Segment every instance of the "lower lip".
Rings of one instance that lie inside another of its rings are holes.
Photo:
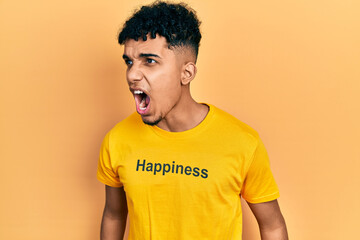
[[[141,110],[139,106],[141,104],[137,105],[137,111],[140,115],[144,115],[148,113],[149,111],[151,102],[150,101],[145,110]]]

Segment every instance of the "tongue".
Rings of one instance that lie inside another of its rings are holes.
[[[137,105],[138,103],[138,108],[141,110],[145,110],[149,104],[150,100],[149,96],[148,96],[144,94],[142,95],[135,95],[135,101]]]
[[[145,108],[146,110],[146,102],[145,98],[142,98],[142,99],[139,105],[140,109],[144,110]]]
[[[142,97],[141,101],[140,102],[139,106],[141,110],[145,110],[148,105],[150,101],[150,100],[149,96],[145,96],[147,97]]]

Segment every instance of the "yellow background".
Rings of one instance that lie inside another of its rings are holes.
[[[287,222],[290,238],[294,240],[334,239],[354,239],[358,237],[360,185],[359,171],[360,167],[360,3],[356,0],[334,0],[330,1],[312,0],[295,1],[281,0],[238,1],[234,0],[212,1],[188,0],[203,23],[201,27],[203,33],[198,64],[198,74],[192,85],[193,96],[199,101],[211,103],[229,112],[258,131],[268,149],[273,171],[281,191],[280,205]],[[124,71],[125,67],[121,58],[122,48],[116,42],[117,31],[136,6],[150,1],[93,1],[77,0],[55,1],[36,0],[30,1],[0,0],[0,186],[0,239],[20,240],[25,239],[80,240],[98,239],[99,229],[104,201],[104,186],[96,180],[95,174],[101,140],[107,131],[116,123],[134,111],[134,102],[127,88]],[[245,206],[244,240],[259,239],[256,221]]]

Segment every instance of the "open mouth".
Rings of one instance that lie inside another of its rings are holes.
[[[134,91],[134,95],[137,111],[141,114],[142,114],[146,113],[149,107],[150,99],[150,98],[147,94],[140,90],[136,90]]]

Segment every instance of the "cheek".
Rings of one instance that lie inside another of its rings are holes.
[[[166,71],[162,71],[156,76],[154,76],[152,89],[156,95],[162,97],[160,96],[174,97],[178,96],[181,92],[181,88],[180,73],[174,69],[167,68]]]
[[[152,88],[154,95],[153,93],[153,98],[155,105],[159,109],[157,110],[164,113],[168,112],[179,99],[181,95],[181,86],[180,81],[178,76],[174,75],[167,74],[163,74],[157,78],[156,84],[154,84]]]

